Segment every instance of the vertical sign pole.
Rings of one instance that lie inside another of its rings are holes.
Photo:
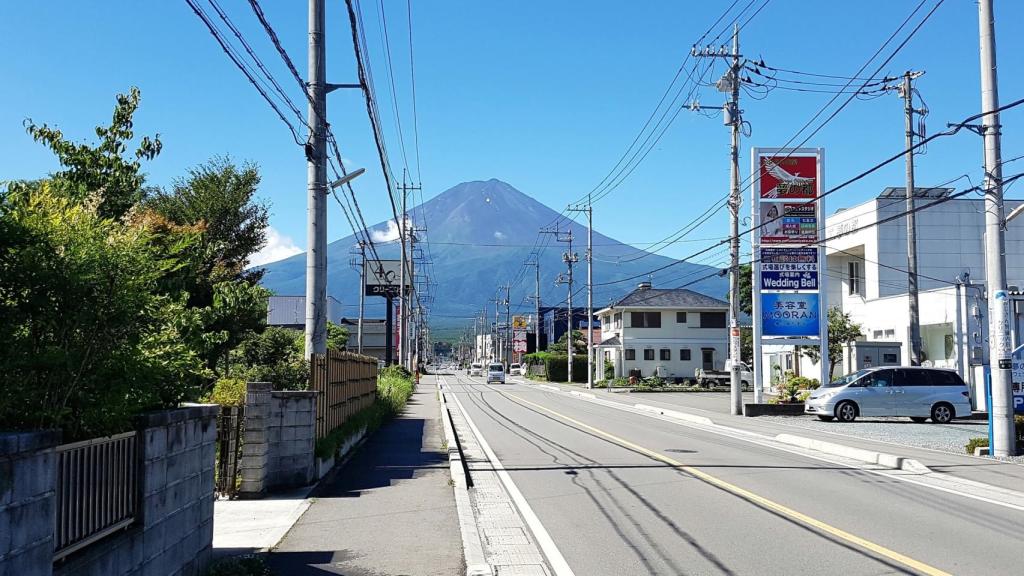
[[[821,364],[821,377],[820,382],[822,387],[830,381],[830,375],[828,322],[827,279],[826,270],[827,266],[825,241],[826,237],[825,216],[825,200],[819,197],[824,189],[823,176],[824,149],[819,147],[816,151],[816,185],[817,189],[815,201],[816,205],[818,236],[819,241],[818,250],[818,287],[820,347],[819,360]]]
[[[752,376],[754,388],[754,403],[764,403],[763,388],[762,346],[761,341],[762,336],[761,317],[761,286],[760,273],[761,265],[759,255],[761,230],[760,229],[759,191],[760,181],[760,149],[755,147],[751,149],[751,171],[752,175],[751,198],[751,224],[753,231],[751,238],[752,309],[753,339]]]

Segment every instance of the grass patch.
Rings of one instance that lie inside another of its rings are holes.
[[[376,397],[372,405],[357,413],[316,443],[315,452],[320,459],[331,458],[347,440],[365,429],[368,434],[375,430],[402,411],[413,392],[414,385],[412,374],[397,365],[383,369],[378,375]]]

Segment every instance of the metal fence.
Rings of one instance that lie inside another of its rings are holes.
[[[310,369],[311,369],[310,390],[318,391],[316,439],[321,439],[344,423],[348,418],[372,404],[375,398],[378,363],[376,358],[333,350],[324,355],[315,354],[311,356]]]
[[[106,536],[130,525],[135,521],[138,504],[138,490],[140,463],[138,438],[135,431],[63,445],[57,447],[56,520],[54,531],[55,548],[54,559],[59,559]]]
[[[236,493],[244,425],[244,406],[221,406],[217,422],[217,442],[216,493],[230,497]]]

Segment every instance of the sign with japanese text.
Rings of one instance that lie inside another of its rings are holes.
[[[762,335],[769,337],[816,337],[820,336],[819,295],[815,292],[809,293],[761,293],[761,307]]]
[[[764,199],[780,198],[785,199],[813,199],[818,195],[817,178],[817,158],[813,156],[790,156],[761,156],[760,161],[760,172],[759,185],[760,197]]]
[[[517,329],[524,330],[527,328],[527,320],[526,316],[518,315],[512,317],[512,325],[513,329]]]
[[[818,240],[818,220],[815,202],[801,202],[803,203],[766,201],[760,204],[761,244],[813,243]]]
[[[818,249],[809,247],[801,248],[788,248],[769,247],[760,249],[761,281],[760,285],[762,290],[818,290]]]
[[[399,285],[401,281],[401,260],[363,260],[364,293],[368,296],[398,297],[399,293]],[[410,275],[406,273],[405,282],[405,293],[410,293]]]

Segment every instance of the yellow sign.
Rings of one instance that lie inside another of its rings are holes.
[[[512,325],[513,329],[527,329],[527,320],[525,316],[513,316],[512,321]]]

